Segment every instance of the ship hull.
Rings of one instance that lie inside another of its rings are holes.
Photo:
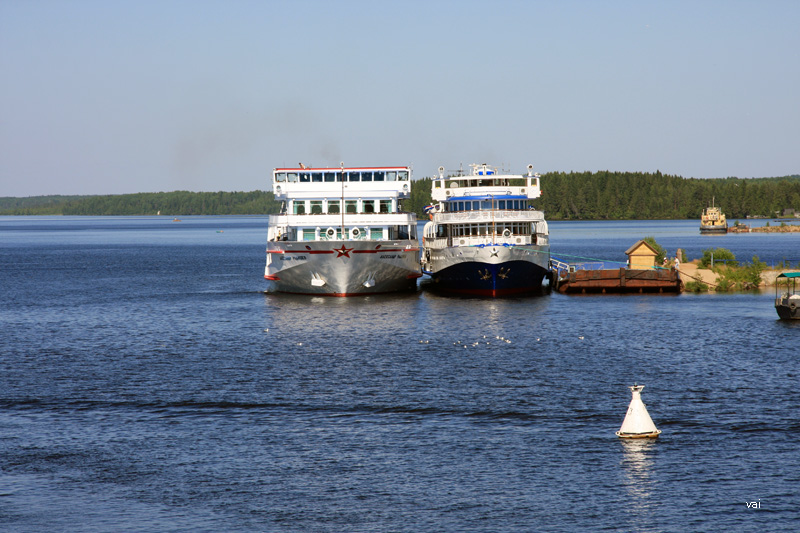
[[[706,226],[700,225],[700,234],[727,234],[728,230],[727,226]]]
[[[496,246],[488,245],[481,247],[475,246],[446,248],[438,250],[431,250],[430,274],[433,289],[457,294],[494,297],[509,296],[541,291],[543,281],[549,270],[549,246]]]
[[[342,297],[416,290],[417,279],[421,277],[418,242],[412,240],[396,241],[286,241],[270,242],[267,251],[267,263],[264,276],[272,285],[271,290],[277,292]]]
[[[776,301],[775,308],[777,313],[780,319],[787,320],[800,320],[800,306],[791,306],[779,299]]]

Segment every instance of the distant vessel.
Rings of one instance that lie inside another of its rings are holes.
[[[272,184],[275,197],[283,202],[280,214],[269,216],[267,258],[264,278],[274,283],[278,292],[335,296],[350,296],[413,290],[421,274],[419,260],[419,245],[416,233],[416,214],[401,212],[400,200],[410,197],[411,171],[406,167],[309,168],[301,164],[300,168],[276,168],[273,172]]]
[[[465,174],[461,171],[446,177],[443,166],[439,168],[439,178],[433,180],[431,195],[436,204],[426,208],[432,218],[423,229],[422,271],[431,276],[435,288],[456,293],[495,297],[541,290],[543,278],[548,274],[550,255],[548,226],[543,213],[532,208],[528,202],[541,196],[539,177],[529,164],[527,175],[499,174],[495,168],[482,164],[472,166],[471,174]]]
[[[800,272],[793,272],[791,273],[783,273],[777,276],[776,281],[776,294],[775,305],[776,311],[781,319],[793,319],[800,320],[800,290],[797,286],[797,282],[800,281]],[[786,279],[786,291],[779,295],[779,285],[778,281],[782,279]]]
[[[728,230],[728,226],[726,218],[719,207],[714,207],[714,199],[712,196],[712,205],[704,209],[701,217],[700,234],[725,234]]]

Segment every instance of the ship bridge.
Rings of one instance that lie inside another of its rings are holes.
[[[439,167],[439,177],[433,180],[431,195],[433,200],[441,202],[469,197],[522,197],[528,199],[535,199],[541,196],[539,174],[532,171],[532,165],[528,165],[528,175],[500,174],[497,169],[484,164],[478,165],[473,165],[471,174],[465,174],[461,171],[445,176],[443,167]]]

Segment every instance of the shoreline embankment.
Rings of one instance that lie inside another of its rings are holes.
[[[717,285],[721,276],[710,269],[700,268],[699,264],[694,262],[685,263],[680,266],[680,272],[681,278],[684,284],[694,281],[699,281],[704,283],[713,288]],[[800,272],[800,270],[792,269],[784,269],[774,270],[770,269],[762,272],[761,277],[762,282],[759,284],[759,288],[775,287],[777,276],[783,273]]]

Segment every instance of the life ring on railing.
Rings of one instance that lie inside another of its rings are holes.
[[[332,227],[330,227],[326,229],[325,233],[328,239],[332,239],[334,238],[336,234],[336,230]]]
[[[506,228],[507,229],[504,229],[502,233],[503,237],[507,238],[511,237],[512,233],[510,229]]]
[[[351,239],[358,239],[361,234],[361,230],[357,227],[355,227],[350,230],[350,235]]]
[[[796,303],[794,302],[789,303],[789,305],[791,309],[793,312],[796,308]]]

